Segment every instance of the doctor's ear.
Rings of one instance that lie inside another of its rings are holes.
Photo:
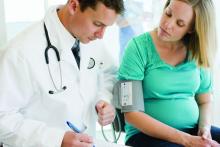
[[[76,9],[80,9],[79,0],[68,0],[67,6],[69,10],[69,11],[72,15],[78,10]]]

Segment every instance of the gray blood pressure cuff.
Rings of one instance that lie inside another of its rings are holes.
[[[140,111],[144,112],[144,101],[143,94],[142,81],[138,81],[129,80],[125,81],[118,81],[115,85],[113,91],[113,104],[116,108],[121,110],[122,113],[127,112],[136,111]]]

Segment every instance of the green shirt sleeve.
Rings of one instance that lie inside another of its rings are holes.
[[[144,47],[143,43],[146,43],[143,38],[143,34],[142,36],[133,39],[129,42],[124,54],[121,65],[120,65],[118,77],[119,80],[143,80],[144,76],[146,62],[147,56],[146,48]]]
[[[212,91],[212,83],[211,74],[209,69],[201,68],[200,69],[200,86],[196,93],[197,94],[207,93]]]

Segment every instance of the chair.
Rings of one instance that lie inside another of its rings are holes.
[[[116,108],[116,115],[117,115],[114,121],[113,122],[113,129],[117,132],[125,132],[124,125],[125,127],[125,122],[124,113],[121,112],[121,110]]]

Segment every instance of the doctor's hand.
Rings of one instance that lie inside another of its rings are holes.
[[[109,124],[112,123],[115,117],[115,108],[110,104],[102,100],[100,100],[96,105],[96,109],[98,116],[98,121],[100,125],[104,126]]]
[[[92,137],[88,136],[87,134],[79,133],[75,133],[71,131],[67,131],[64,136],[64,138],[63,138],[61,147],[91,147],[93,146],[93,142]]]

